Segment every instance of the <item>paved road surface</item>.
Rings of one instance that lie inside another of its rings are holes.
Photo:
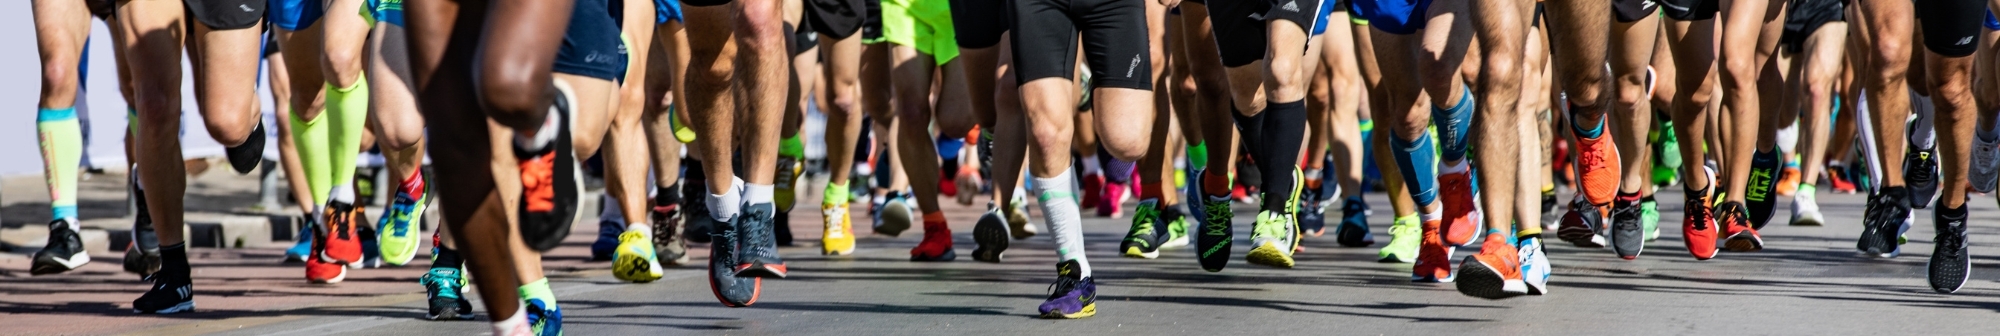
[[[1485,334],[1988,334],[2000,325],[2000,288],[1994,257],[1976,257],[1973,280],[1957,295],[1932,294],[1921,277],[1931,246],[1928,212],[1923,212],[1903,258],[1875,260],[1851,252],[1863,200],[1859,195],[1821,195],[1832,225],[1814,228],[1774,226],[1767,230],[1768,250],[1755,253],[1727,253],[1711,261],[1695,261],[1680,247],[1678,200],[1662,203],[1664,235],[1637,261],[1621,261],[1608,250],[1552,245],[1548,251],[1555,266],[1551,295],[1492,301],[1461,296],[1448,285],[1408,283],[1409,265],[1374,263],[1375,249],[1338,248],[1329,238],[1309,239],[1296,269],[1275,269],[1242,263],[1245,245],[1224,273],[1200,272],[1189,250],[1170,251],[1157,260],[1120,259],[1114,252],[1128,219],[1088,218],[1085,236],[1101,290],[1098,316],[1080,321],[1049,321],[1032,317],[1053,275],[1053,244],[1046,235],[1016,242],[1005,263],[958,262],[921,264],[904,261],[920,234],[891,238],[863,234],[857,256],[829,258],[817,254],[817,214],[806,207],[792,213],[802,246],[782,249],[793,269],[792,278],[768,281],[760,301],[752,308],[724,308],[711,296],[699,267],[676,268],[653,284],[623,284],[608,275],[608,262],[583,262],[595,225],[582,225],[548,260],[569,334],[1026,334],[1033,333],[1212,334],[1238,332],[1293,334],[1436,334],[1473,332]],[[287,335],[360,334],[478,334],[490,331],[484,322],[423,322],[418,268],[356,270],[346,283],[331,287],[305,285],[296,265],[277,265],[278,249],[196,251],[198,311],[169,317],[132,316],[128,304],[144,287],[106,258],[73,274],[27,278],[25,257],[0,253],[0,334],[105,333]],[[1991,196],[1973,200],[1973,251],[1991,256],[2000,237]],[[977,209],[946,203],[961,255],[971,251],[970,226]],[[1386,239],[1386,209],[1370,219],[1377,235]],[[1238,223],[1248,223],[1248,206],[1239,206]],[[1378,194],[1369,196],[1372,204],[1385,204]],[[1248,225],[1239,225],[1238,237],[1248,235]],[[703,244],[694,259],[706,260]],[[1661,200],[1681,199],[1670,191]]]

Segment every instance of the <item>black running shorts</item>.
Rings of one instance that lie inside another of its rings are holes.
[[[1319,18],[1320,0],[1212,0],[1207,3],[1212,24],[1212,31],[1219,49],[1223,65],[1231,68],[1246,65],[1264,58],[1267,51],[1268,35],[1267,20],[1284,20],[1299,24],[1301,28],[1309,32]]]
[[[220,30],[228,30],[248,28],[255,26],[264,17],[267,4],[267,0],[183,0],[188,15],[198,22],[213,29]]]
[[[1012,54],[1017,70],[1017,83],[1024,84],[1037,79],[1058,77],[1072,80],[1078,45],[1077,39],[1081,36],[1085,60],[1090,68],[1095,86],[1151,90],[1151,72],[1145,8],[1145,0],[1013,0],[1011,30],[1014,34]]]
[[[1719,10],[1719,0],[1663,0],[1660,4],[1665,16],[1670,19],[1685,21],[1713,20]]]
[[[873,44],[886,42],[886,38],[882,34],[883,23],[882,18],[881,0],[862,0],[865,11],[861,28],[862,40],[864,44]]]
[[[791,57],[797,57],[817,47],[818,35],[814,30],[809,27],[796,27],[790,23],[785,23],[784,28],[787,33],[786,38],[788,53]]]
[[[1790,0],[1789,11],[1786,17],[1780,39],[1780,46],[1785,51],[1795,53],[1802,51],[1804,41],[1818,29],[1829,22],[1845,21],[1845,10],[1848,0]]]
[[[1620,23],[1628,23],[1638,21],[1654,14],[1659,9],[1655,0],[1611,0],[1615,20]]]
[[[835,40],[845,39],[852,36],[859,30],[864,20],[865,7],[864,2],[874,0],[805,0],[806,9],[805,14],[805,23],[816,33]]]
[[[1940,55],[1950,57],[1961,57],[1973,54],[1977,48],[1977,36],[1981,32],[1986,6],[1986,2],[1979,0],[1924,0],[1915,2],[1915,9],[1922,32],[1925,46],[1931,51]]]
[[[954,29],[956,30],[956,42],[961,49],[975,49],[991,47],[997,45],[1003,35],[1009,28],[1010,19],[1007,9],[1011,0],[950,0],[950,7]]]
[[[627,51],[622,41],[620,28],[609,13],[607,0],[576,0],[571,19],[558,51],[553,72],[584,76],[622,82],[627,68]]]

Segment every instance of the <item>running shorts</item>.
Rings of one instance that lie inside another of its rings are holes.
[[[1652,15],[1658,10],[1655,0],[1611,0],[1615,20],[1620,23],[1628,23],[1638,21]]]
[[[1950,57],[1961,57],[1973,54],[1977,48],[1976,38],[1984,22],[1983,15],[1986,11],[1986,3],[1980,0],[1926,0],[1915,2],[1915,9],[1922,32],[1925,46],[1931,51],[1940,55]]]
[[[663,24],[671,21],[684,22],[684,15],[681,10],[680,0],[653,0],[656,8],[656,24]]]
[[[363,17],[371,20],[371,25],[375,22],[385,22],[400,27],[404,26],[403,13],[403,0],[367,0],[362,10]]]
[[[1370,26],[1382,32],[1399,35],[1410,35],[1423,28],[1425,15],[1432,0],[1354,0],[1353,16],[1361,18]],[[1218,29],[1222,25],[1217,23]]]
[[[1667,18],[1682,21],[1691,21],[1710,20],[1714,19],[1719,10],[1719,0],[1664,0],[1661,4],[1662,10]]]
[[[1794,53],[1802,51],[1805,40],[1823,25],[1829,22],[1845,21],[1845,9],[1848,0],[1791,0],[1780,38],[1780,46],[1783,50]]]
[[[108,21],[113,19],[118,0],[85,0],[87,10],[94,16],[100,19]]]
[[[1310,27],[1309,32],[1310,36],[1318,36],[1324,34],[1327,25],[1326,18],[1330,16],[1337,9],[1344,10],[1344,6],[1340,0],[1333,0],[1337,1],[1331,4],[1320,6],[1318,16]]]
[[[882,0],[882,8],[883,35],[887,42],[911,47],[924,54],[933,55],[936,64],[944,64],[955,58],[959,52],[948,0]]]
[[[836,40],[845,39],[852,36],[858,31],[864,20],[863,15],[866,11],[864,2],[869,0],[805,0],[805,23],[818,35],[823,35]]]
[[[861,32],[864,44],[875,44],[887,41],[882,34],[883,24],[881,2],[884,0],[863,0],[865,11]]]
[[[1017,84],[1024,84],[1037,79],[1056,78],[1072,79],[1080,36],[1084,58],[1092,72],[1092,79],[1096,87],[1107,87],[1151,90],[1151,63],[1145,9],[1145,0],[1013,0],[1012,5],[1012,55],[1017,71]]]
[[[1223,65],[1231,68],[1245,65],[1263,59],[1267,51],[1268,33],[1267,22],[1274,19],[1287,20],[1297,24],[1303,29],[1310,31],[1324,15],[1319,15],[1322,3],[1318,0],[1211,0],[1208,4],[1213,33],[1220,52]],[[1374,0],[1379,2],[1400,1],[1396,0]]]
[[[192,17],[195,21],[216,30],[229,30],[247,28],[257,25],[265,14],[267,4],[265,0],[183,0],[188,15]]]
[[[576,0],[571,20],[558,50],[553,72],[576,75],[622,82],[627,66],[627,50],[621,38],[621,30],[609,13],[607,0]]]
[[[324,9],[320,0],[268,0],[269,9],[266,14],[266,18],[272,25],[284,30],[293,31],[305,29],[318,21],[324,14]]]
[[[950,0],[953,24],[957,28],[956,41],[961,48],[989,48],[998,44],[1003,34],[1008,31],[1011,20],[1008,11],[1008,2],[1014,0]]]
[[[785,23],[784,28],[787,33],[786,38],[788,53],[791,57],[797,57],[810,51],[817,46],[818,37],[817,33],[808,27],[799,27],[789,23]]]
[[[1985,19],[1984,26],[1988,29],[1996,30],[2000,30],[2000,19],[1996,19],[1995,15],[1989,10],[1985,15]]]

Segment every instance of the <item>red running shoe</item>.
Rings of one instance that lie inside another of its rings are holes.
[[[1732,252],[1750,252],[1762,250],[1763,244],[1760,235],[1750,223],[1745,206],[1739,202],[1726,202],[1716,209],[1717,215],[1717,225],[1721,226],[1724,233],[1724,248]]]
[[[344,265],[323,262],[318,258],[308,258],[305,267],[305,275],[308,282],[314,284],[335,284],[343,281],[346,274],[347,269]]]
[[[930,213],[924,215],[924,238],[916,247],[911,250],[911,261],[928,262],[936,262],[951,261],[956,258],[950,231],[942,213]]]
[[[1593,205],[1608,205],[1613,199],[1618,188],[1620,176],[1619,154],[1610,136],[1610,131],[1607,126],[1605,132],[1596,139],[1590,139],[1577,136],[1576,141],[1579,148],[1573,153],[1576,157],[1575,168],[1578,172],[1577,186],[1580,193],[1585,194]]]
[[[1505,237],[1498,235],[1490,235],[1482,245],[1479,254],[1465,258],[1460,266],[1460,278],[1456,279],[1456,288],[1464,295],[1488,299],[1499,299],[1528,294],[1528,287],[1522,276],[1521,269],[1521,259],[1515,247],[1505,242]]]
[[[355,226],[354,219],[360,217],[362,209],[351,205],[339,202],[328,202],[327,208],[321,211],[325,214],[320,223],[325,226],[317,233],[321,236],[315,242],[323,242],[318,255],[322,263],[341,265],[360,262],[362,255],[361,237]]]
[[[1101,193],[1105,183],[1104,178],[1098,174],[1093,173],[1084,175],[1081,179],[1081,187],[1082,197],[1079,204],[1079,209],[1089,209],[1098,206],[1101,202]]]
[[[1717,252],[1716,242],[1719,234],[1717,227],[1717,222],[1709,205],[1711,196],[1704,190],[1686,190],[1687,199],[1684,206],[1683,231],[1685,244],[1689,252],[1698,260],[1706,260],[1714,257]]]
[[[1451,262],[1451,256],[1455,248],[1444,243],[1439,234],[1440,220],[1436,219],[1429,219],[1422,222],[1422,237],[1420,243],[1417,261],[1413,267],[1412,281],[1417,282],[1439,283],[1452,282],[1453,276]]]
[[[1472,171],[1468,163],[1460,163],[1469,166],[1456,172],[1441,174],[1438,179],[1444,214],[1441,235],[1445,244],[1453,246],[1466,246],[1477,236],[1481,220],[1475,201],[1478,191],[1471,181]]]

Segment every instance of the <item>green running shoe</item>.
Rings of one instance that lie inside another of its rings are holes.
[[[1160,248],[1165,249],[1177,248],[1187,246],[1190,242],[1188,232],[1188,219],[1179,206],[1161,206],[1161,219],[1167,223],[1167,241],[1160,243]]]
[[[377,232],[378,250],[384,262],[398,266],[404,265],[413,259],[423,239],[421,223],[429,201],[427,192],[422,195],[411,195],[399,190],[388,210],[388,214],[379,219]],[[420,189],[423,181],[418,181]]]
[[[1408,216],[1397,217],[1389,229],[1392,239],[1378,253],[1378,261],[1386,263],[1414,263],[1417,258],[1418,251],[1422,238],[1422,221],[1418,215],[1413,214]]]
[[[1160,223],[1161,215],[1157,199],[1147,199],[1140,202],[1135,212],[1131,226],[1121,245],[1120,249],[1125,257],[1134,258],[1153,259],[1158,257],[1161,246],[1168,237],[1166,231],[1155,227]]]
[[[1656,241],[1659,235],[1658,224],[1660,217],[1658,209],[1658,204],[1652,195],[1644,196],[1639,204],[1641,216],[1642,229],[1645,233],[1644,241],[1649,242]]]
[[[1261,211],[1253,225],[1252,237],[1253,247],[1246,258],[1249,263],[1275,267],[1290,268],[1296,264],[1292,256],[1298,244],[1299,233],[1295,215],[1269,211]]]

